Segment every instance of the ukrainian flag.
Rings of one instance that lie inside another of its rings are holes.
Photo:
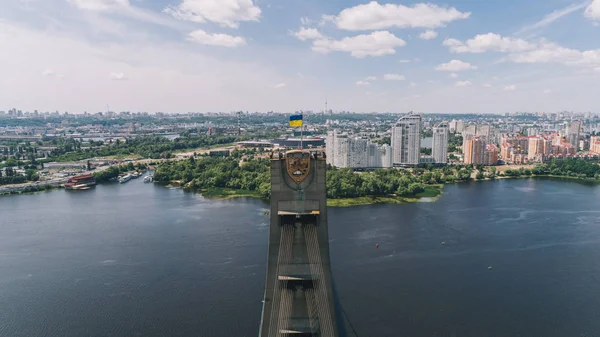
[[[303,118],[302,114],[296,114],[298,115],[294,115],[290,116],[289,123],[290,126],[295,127],[301,127],[303,124]]]

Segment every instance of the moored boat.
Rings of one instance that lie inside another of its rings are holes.
[[[96,185],[96,180],[91,173],[87,173],[82,175],[76,176],[69,178],[67,182],[62,185],[67,190],[86,190]]]

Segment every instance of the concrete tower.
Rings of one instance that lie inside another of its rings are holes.
[[[421,116],[417,115],[408,115],[399,119],[397,123],[392,129],[392,136],[391,140],[393,164],[408,165],[418,165],[420,156],[421,128]]]
[[[444,122],[433,128],[433,138],[432,155],[436,163],[447,163],[448,136],[448,124]]]
[[[307,151],[296,150],[287,152],[286,157],[276,158],[271,161],[271,182],[272,186],[268,259],[266,285],[260,332],[260,337],[309,336],[338,337],[329,255],[326,196],[326,162],[324,158],[315,157]]]

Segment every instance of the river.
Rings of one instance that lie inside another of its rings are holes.
[[[439,201],[431,202],[329,209],[332,268],[340,302],[359,336],[457,336],[470,337],[493,336],[600,336],[600,187],[562,181],[523,179],[448,185]],[[0,336],[254,336],[258,334],[267,251],[268,217],[262,215],[268,204],[256,199],[207,200],[198,195],[143,182],[139,179],[123,184],[105,184],[88,191],[56,191],[0,197]]]

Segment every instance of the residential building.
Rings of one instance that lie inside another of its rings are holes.
[[[600,154],[600,136],[592,136],[590,139],[590,147],[589,151],[598,154]]]
[[[492,129],[490,125],[483,125],[471,124],[467,126],[466,126],[462,132],[463,139],[465,137],[473,136],[471,137],[485,137],[485,138],[488,142],[492,133]]]
[[[393,165],[418,165],[420,156],[421,132],[421,116],[417,115],[409,115],[400,118],[394,127],[392,127],[392,132],[391,142],[393,157]]]
[[[496,145],[492,144],[487,144],[486,149],[484,156],[484,165],[497,165],[499,157],[498,154],[498,149]]]
[[[451,133],[455,133],[457,124],[457,121],[456,120],[452,120],[452,121],[448,123],[449,131]]]
[[[539,135],[539,129],[535,127],[531,127],[527,129],[527,135],[530,136],[535,136]]]
[[[447,159],[448,139],[449,135],[448,130],[448,124],[444,122],[433,128],[433,134],[432,155],[434,159],[435,163],[447,163]]]
[[[484,164],[485,160],[486,142],[483,138],[478,137],[474,137],[465,141],[463,147],[463,156],[464,156],[463,160],[465,164]]]
[[[455,133],[462,133],[464,129],[464,122],[461,120],[460,120],[456,122]]]
[[[348,167],[353,168],[387,168],[392,167],[391,160],[391,147],[388,145],[380,146],[371,142],[367,137],[352,137],[346,134],[339,134],[336,130],[328,131],[326,150],[327,163],[338,168],[344,168]]]
[[[569,144],[573,145],[576,150],[579,145],[579,140],[581,129],[581,121],[574,121],[566,123],[566,126],[565,135]]]
[[[529,139],[528,146],[527,157],[529,161],[541,161],[542,150],[543,142],[544,139],[541,137],[532,137]]]

